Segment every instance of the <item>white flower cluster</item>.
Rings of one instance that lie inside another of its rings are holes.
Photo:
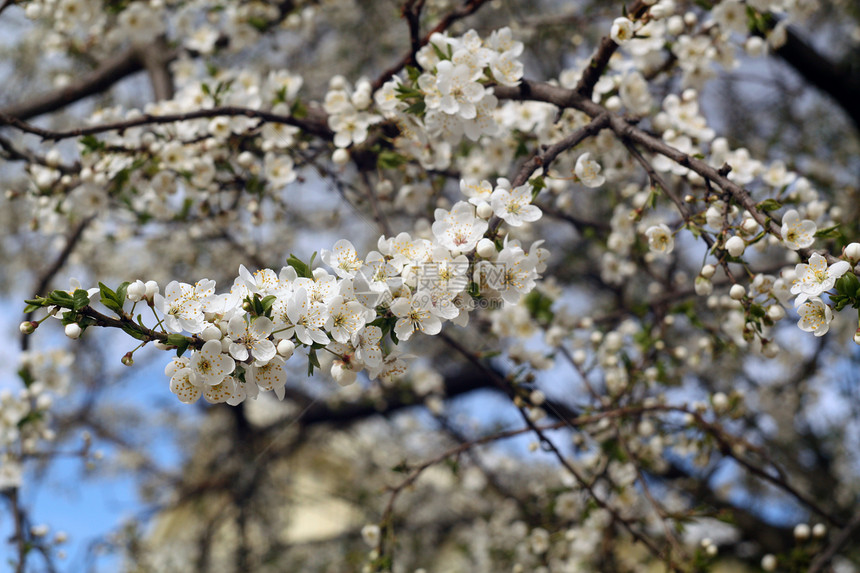
[[[5,389],[0,393],[0,490],[21,485],[21,462],[25,456],[36,452],[40,442],[54,440],[55,434],[51,426],[51,409],[55,396],[63,396],[67,393],[70,383],[68,372],[74,357],[63,349],[44,353],[31,351],[22,353],[19,370],[26,387],[15,393]]]
[[[287,375],[284,367],[298,345],[306,347],[313,364],[317,350],[325,349],[336,357],[330,373],[341,386],[354,382],[359,371],[366,371],[369,377],[386,379],[404,373],[406,366],[397,344],[417,333],[438,334],[446,320],[465,327],[472,309],[514,304],[534,288],[549,254],[537,241],[526,251],[516,239],[498,245],[485,236],[493,215],[513,226],[540,219],[541,211],[531,203],[534,193],[529,183],[510,190],[510,182],[500,178],[494,190],[488,181],[460,183],[469,202],[459,201],[449,210],[437,209],[432,227],[433,240],[414,238],[406,231],[394,237],[379,237],[377,249],[361,258],[349,240],[339,240],[331,250],[322,250],[321,259],[334,273],[319,267],[313,271],[295,258],[278,272],[265,268],[252,274],[242,265],[229,293],[216,294],[216,282],[205,278],[193,285],[172,281],[161,294],[156,284],[137,281],[128,285],[126,297],[133,302],[149,301],[159,319],[159,326],[169,333],[196,335],[202,342],[201,347],[173,360],[166,369],[172,391],[184,402],[193,403],[201,397],[212,403],[225,402],[234,405],[270,389],[283,399]]]
[[[128,43],[144,45],[155,40],[161,35],[166,35],[169,41],[177,41],[185,48],[207,56],[218,49],[235,52],[253,45],[260,40],[261,32],[277,24],[282,16],[277,6],[262,2],[254,2],[223,6],[216,11],[210,2],[202,0],[183,2],[177,11],[175,3],[156,0],[129,3],[110,7],[123,10],[105,10],[101,2],[94,0],[34,0],[26,4],[25,13],[28,18],[43,22],[48,28],[47,47],[51,52],[70,48],[91,53],[108,53]],[[286,26],[296,28],[314,17],[316,11],[311,9],[302,11],[297,10],[286,19]]]
[[[385,83],[375,96],[377,106],[387,118],[396,121],[409,142],[401,142],[405,145],[439,145],[438,139],[448,145],[459,143],[464,136],[475,142],[482,135],[496,135],[499,126],[493,115],[498,103],[491,87],[484,85],[491,82],[509,86],[518,85],[523,75],[523,64],[517,60],[523,50],[523,43],[513,40],[510,28],[504,28],[493,32],[489,38],[482,40],[473,29],[457,39],[438,33],[431,36],[430,42],[418,51],[415,58],[423,71],[406,80],[396,77]]]
[[[329,115],[328,120],[329,127],[335,132],[334,143],[337,148],[344,148],[362,143],[367,139],[369,126],[382,120],[382,117],[367,111],[373,102],[371,98],[372,87],[368,79],[360,79],[354,90],[342,76],[334,76],[329,83],[329,90],[325,97],[324,108]]]

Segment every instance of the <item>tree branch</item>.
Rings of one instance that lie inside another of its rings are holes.
[[[22,101],[3,108],[0,112],[0,116],[9,116],[20,120],[24,120],[56,110],[92,95],[99,94],[126,77],[144,69],[138,49],[131,48],[106,60],[95,70],[83,76],[78,82],[55,91],[49,92],[40,96],[30,97]]]
[[[860,134],[860,77],[847,66],[833,62],[821,54],[811,45],[789,28],[786,32],[786,43],[776,50],[776,54],[791,66],[808,82],[831,97],[846,113],[854,124],[855,130]]]
[[[333,139],[333,132],[328,128],[327,123],[321,112],[317,113],[309,112],[308,119],[300,119],[261,110],[229,106],[206,109],[202,109],[180,114],[152,115],[143,115],[133,119],[62,131],[44,129],[21,120],[8,113],[0,112],[0,125],[9,125],[27,133],[39,136],[44,140],[53,141],[102,133],[110,131],[123,131],[130,128],[148,125],[168,124],[197,119],[224,116],[240,116],[255,118],[274,123],[280,123],[298,127],[308,133],[314,134],[328,140]]]

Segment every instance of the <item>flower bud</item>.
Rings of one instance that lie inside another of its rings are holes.
[[[138,302],[144,298],[146,294],[146,287],[144,283],[140,280],[136,280],[129,284],[127,288],[126,293],[127,298],[133,302]]]
[[[338,148],[333,152],[332,156],[332,160],[336,165],[341,166],[345,165],[350,159],[349,153],[346,149]]]
[[[35,321],[24,321],[20,323],[19,328],[20,332],[24,334],[30,334],[34,332],[39,325],[39,323]]]
[[[777,565],[777,561],[776,557],[772,554],[767,554],[762,558],[761,563],[761,568],[765,571],[771,572],[776,570]]]
[[[801,523],[796,525],[793,531],[794,536],[797,541],[803,541],[807,540],[810,536],[811,532],[809,525],[805,523]]]
[[[377,547],[379,543],[381,535],[381,531],[379,526],[375,524],[368,524],[363,527],[361,531],[362,538],[369,547]]]
[[[237,162],[242,168],[247,169],[251,167],[255,162],[255,156],[249,151],[242,151],[237,157]]]
[[[220,340],[222,336],[221,329],[217,326],[213,324],[208,324],[210,325],[206,326],[200,335],[201,339],[205,341],[214,340]]]
[[[766,50],[766,42],[760,37],[756,36],[752,36],[746,40],[744,44],[744,49],[747,54],[752,57],[757,57],[763,55]]]
[[[728,410],[729,404],[729,400],[726,394],[722,392],[718,392],[712,395],[711,401],[715,413],[720,414],[724,413]]]
[[[477,216],[483,219],[489,219],[493,214],[493,210],[490,204],[486,202],[483,202],[478,205],[476,210]]]
[[[122,364],[129,367],[133,365],[134,363],[133,356],[132,352],[127,352],[122,358],[121,360]]]
[[[860,243],[852,242],[844,248],[843,254],[848,261],[855,265],[860,261]]]
[[[768,307],[767,311],[767,315],[772,321],[776,322],[784,318],[786,314],[785,310],[780,304],[775,304]]]
[[[352,371],[346,364],[341,361],[337,360],[332,365],[331,374],[334,380],[342,387],[348,386],[355,382],[357,376],[356,372]]]
[[[476,251],[479,256],[489,259],[494,257],[497,253],[495,245],[492,240],[487,238],[483,238],[479,240],[477,246]]]
[[[154,296],[159,293],[159,287],[157,281],[150,280],[145,283],[145,297],[148,301],[152,301]]]
[[[855,332],[853,339],[856,344],[860,345],[860,328],[858,328]]]
[[[755,233],[759,228],[758,222],[751,218],[746,218],[743,222],[741,226],[742,230],[746,233],[751,235]]]
[[[295,344],[291,341],[286,339],[282,339],[277,345],[277,351],[279,355],[286,359],[288,359],[292,356],[295,349]]]
[[[66,336],[72,339],[78,339],[82,333],[82,329],[80,325],[76,323],[71,323],[66,325],[64,331]]]
[[[730,289],[729,294],[730,297],[735,300],[739,300],[743,299],[746,295],[746,289],[742,285],[738,284],[734,284]]]
[[[702,267],[700,274],[704,278],[708,279],[712,278],[715,274],[716,268],[713,264],[707,264]]]
[[[713,293],[713,283],[709,279],[702,276],[695,278],[694,289],[697,295],[702,296],[707,296]]]
[[[812,535],[816,538],[822,538],[826,536],[827,532],[827,527],[823,523],[819,523],[814,525],[812,529]]]
[[[725,248],[731,256],[735,257],[739,257],[744,253],[746,245],[744,241],[741,237],[737,236],[733,236],[727,240],[725,244]]]

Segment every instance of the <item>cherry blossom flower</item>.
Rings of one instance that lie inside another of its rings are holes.
[[[543,212],[536,206],[531,204],[533,192],[531,185],[525,184],[510,190],[499,187],[495,189],[491,197],[491,203],[494,213],[508,224],[515,227],[521,226],[523,223],[536,221],[541,218]]]
[[[322,330],[328,317],[328,311],[325,305],[311,301],[305,288],[300,286],[287,304],[287,313],[292,324],[297,338],[304,344],[311,345],[315,342],[326,346],[330,341],[329,337]]]
[[[605,177],[600,174],[601,167],[597,162],[590,159],[590,151],[578,157],[575,166],[574,173],[583,185],[593,188],[601,186],[605,183]]]
[[[274,325],[271,319],[260,315],[249,324],[244,316],[234,316],[228,323],[227,333],[232,341],[229,345],[229,352],[237,361],[247,361],[250,355],[257,361],[265,363],[273,358],[276,353],[276,348],[272,341],[268,339],[274,329]]]
[[[810,297],[816,297],[835,286],[836,281],[852,267],[847,261],[839,261],[828,267],[826,259],[817,253],[812,253],[807,264],[798,264],[795,269],[796,278],[792,284],[791,289],[792,294],[800,295],[797,301],[802,302]]]
[[[479,181],[475,179],[460,179],[460,192],[464,195],[469,198],[469,202],[473,205],[479,205],[482,203],[489,203],[493,192],[493,186],[488,180]]]
[[[382,331],[378,326],[366,326],[366,327],[355,334],[352,341],[355,348],[355,357],[370,368],[379,366],[382,361],[382,352],[379,345],[382,337]]]
[[[797,211],[793,209],[786,212],[783,217],[782,222],[781,233],[785,246],[793,250],[797,250],[802,248],[806,248],[812,245],[817,228],[814,222],[807,219],[801,220]]]
[[[170,377],[170,382],[169,386],[172,393],[176,394],[180,401],[187,404],[191,404],[197,401],[202,394],[202,390],[195,377],[194,371],[188,367],[188,359],[183,357],[175,359],[166,367],[165,374]]]
[[[535,257],[527,256],[521,248],[514,246],[506,246],[499,254],[495,262],[483,261],[479,266],[482,277],[490,287],[499,291],[503,300],[509,304],[515,304],[523,293],[529,292],[534,287],[537,276],[535,269],[536,261]]]
[[[264,365],[259,365],[255,364],[248,366],[245,370],[245,376],[247,381],[264,391],[273,390],[279,399],[283,400],[285,393],[285,385],[287,381],[287,374],[285,368],[286,361],[279,356],[275,356]]]
[[[333,268],[336,274],[342,278],[353,278],[358,270],[362,267],[363,261],[358,258],[355,248],[351,242],[345,239],[341,239],[335,243],[332,252],[325,249],[321,250],[320,257],[323,262]]]
[[[465,252],[473,250],[488,228],[488,224],[486,220],[475,217],[474,208],[468,203],[459,200],[449,212],[443,209],[435,209],[435,221],[432,225],[431,229],[439,244],[452,251]]]
[[[647,228],[645,234],[647,237],[650,250],[655,253],[662,254],[667,254],[671,253],[674,247],[674,239],[671,231],[666,224],[661,224]]]
[[[214,281],[204,279],[193,286],[188,284],[175,281],[170,282],[165,289],[165,295],[156,294],[154,298],[156,307],[163,315],[163,323],[168,330],[177,333],[184,331],[191,333],[200,333],[204,327],[203,321],[204,301],[214,293]]]
[[[402,297],[394,300],[390,307],[391,312],[398,317],[394,330],[400,340],[408,340],[414,332],[422,332],[432,335],[438,334],[441,330],[441,321],[432,311],[432,302],[429,296],[417,295],[411,298]]]
[[[365,323],[364,312],[364,307],[359,303],[355,301],[346,301],[341,295],[333,299],[329,305],[328,310],[328,317],[325,323],[325,327],[335,341],[342,343],[346,343],[363,328]]]
[[[797,309],[800,319],[798,322],[798,326],[802,331],[811,332],[818,337],[822,336],[828,332],[830,323],[833,317],[830,307],[817,297],[813,297],[800,304]]]
[[[200,385],[214,385],[219,383],[225,377],[231,374],[235,368],[235,361],[229,356],[222,353],[222,346],[220,340],[208,340],[191,358],[188,367],[193,371],[196,382]],[[242,317],[235,317],[240,320]]]
[[[635,23],[626,17],[619,17],[614,20],[610,32],[610,37],[616,44],[623,45],[633,38],[636,28]]]

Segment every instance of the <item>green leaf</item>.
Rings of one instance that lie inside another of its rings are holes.
[[[99,282],[100,301],[104,306],[118,314],[122,314],[122,303],[119,299],[116,292],[115,292],[104,284]]]
[[[181,356],[187,349],[190,343],[190,339],[184,335],[178,334],[169,334],[167,340],[167,344],[171,345],[176,347],[177,357]]]
[[[298,119],[302,119],[308,116],[308,111],[304,104],[298,99],[291,107],[290,112],[291,116]]]
[[[73,309],[77,311],[89,304],[89,296],[86,290],[80,289],[76,289],[73,295]]]
[[[150,339],[147,335],[131,326],[127,325],[123,325],[122,330],[134,338],[138,340],[145,341]]]
[[[421,70],[414,66],[408,65],[405,68],[408,77],[413,83],[417,81],[421,74]]]
[[[84,148],[81,155],[86,155],[93,152],[101,150],[105,148],[105,143],[99,140],[93,135],[88,135],[81,137],[79,141]]]
[[[410,105],[404,112],[411,114],[421,116],[425,113],[426,109],[426,105],[423,100]]]
[[[45,297],[37,297],[32,299],[27,299],[24,301],[27,305],[24,310],[24,314],[28,314],[38,309],[49,305],[47,303]]]
[[[545,181],[544,177],[540,176],[536,176],[529,180],[529,184],[533,187],[532,194],[533,201],[541,191],[547,187]]]
[[[752,316],[759,318],[763,317],[767,314],[763,306],[758,304],[750,304],[749,311]]]
[[[397,168],[407,163],[407,158],[399,153],[392,151],[384,151],[379,153],[377,160],[377,167],[381,169],[392,169]]]
[[[278,298],[274,295],[268,295],[260,301],[262,309],[262,314],[268,314],[273,304]]]
[[[295,269],[298,276],[301,277],[313,279],[313,275],[309,266],[296,257],[295,255],[291,254],[287,260],[287,264]]]
[[[59,307],[72,309],[74,306],[74,300],[71,294],[65,291],[59,290],[55,290],[50,293],[45,301],[50,305],[59,306]]]
[[[116,291],[117,302],[122,306],[126,300],[127,294],[127,289],[130,283],[130,282],[126,281],[119,285]]]
[[[779,209],[784,205],[775,199],[769,198],[757,204],[757,208],[762,211],[769,212],[774,211]]]
[[[850,297],[857,295],[858,288],[860,288],[860,281],[852,272],[848,272],[836,281],[835,286],[836,290],[841,294]]]
[[[308,376],[313,376],[315,368],[321,368],[317,354],[316,349],[311,347],[308,352]]]
[[[824,238],[837,238],[841,237],[841,232],[837,229],[839,229],[839,225],[836,225],[819,230],[815,233],[815,237]]]
[[[28,388],[36,381],[31,372],[29,368],[23,367],[16,372],[21,379],[24,385]]]

